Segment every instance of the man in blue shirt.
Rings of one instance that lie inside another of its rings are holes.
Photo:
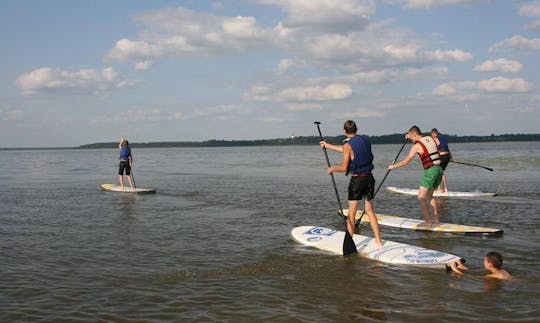
[[[374,235],[375,245],[381,248],[383,244],[381,240],[378,222],[373,206],[375,180],[371,172],[373,168],[373,156],[369,139],[367,136],[357,135],[357,127],[354,121],[349,120],[345,122],[343,130],[348,140],[343,146],[334,145],[330,144],[325,141],[320,142],[321,147],[343,153],[343,157],[342,164],[338,166],[332,166],[327,169],[328,173],[339,172],[347,173],[351,175],[349,187],[347,228],[350,235],[353,236],[355,229],[355,218],[360,200],[365,199],[364,209],[369,218],[369,221]]]

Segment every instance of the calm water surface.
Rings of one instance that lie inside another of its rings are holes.
[[[494,173],[475,167],[452,164],[446,169],[451,190],[498,192],[497,197],[477,199],[440,199],[442,221],[500,228],[506,232],[502,238],[487,238],[423,233],[381,227],[383,238],[452,253],[463,257],[474,270],[461,277],[439,270],[386,265],[359,257],[345,258],[298,246],[289,237],[289,230],[298,225],[320,225],[343,230],[343,222],[336,214],[336,199],[321,150],[317,146],[287,147],[134,149],[135,164],[134,175],[138,186],[157,188],[155,195],[116,194],[99,190],[99,184],[117,181],[117,150],[0,151],[0,321],[214,321],[348,321],[352,320],[433,322],[470,320],[487,321],[532,321],[538,319],[539,286],[540,143],[452,144],[451,148],[457,160],[492,167]],[[376,198],[376,212],[421,219],[418,203],[414,197],[397,195],[381,190]],[[505,256],[505,267],[520,279],[501,283],[485,282],[482,278],[482,259],[485,253],[496,249]],[[405,168],[391,172],[383,186],[417,187],[421,170],[417,160]],[[379,182],[401,145],[375,145],[376,177]],[[347,178],[339,173],[336,177],[342,200],[346,199]],[[371,235],[370,227],[361,227],[361,233]],[[337,163],[341,159],[335,152],[330,158]]]

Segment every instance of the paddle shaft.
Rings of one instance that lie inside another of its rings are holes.
[[[347,226],[346,226],[345,230],[345,234],[342,251],[344,256],[348,256],[349,255],[358,253],[354,240],[352,236],[349,232]],[[343,215],[343,210],[337,187],[333,173],[330,173],[333,185],[337,200],[340,214]],[[331,167],[330,161],[328,156],[326,147],[322,147],[327,163],[328,167]],[[316,124],[321,141],[324,141],[320,127],[320,122],[317,121],[313,123]],[[347,221],[346,217],[344,221]]]
[[[133,173],[133,169],[131,165],[130,166],[130,176],[132,180],[134,188],[136,189],[136,185]]]
[[[478,167],[483,168],[489,171],[493,171],[493,169],[488,167],[483,166],[475,164],[461,162],[455,161],[453,161],[453,163],[465,165]]]
[[[339,209],[341,215],[343,215],[343,211],[342,204],[340,199],[339,194],[333,173],[330,173],[334,190],[336,195],[337,200]],[[324,153],[328,167],[331,167],[331,164],[328,155],[326,147],[323,147],[322,149]],[[322,133],[320,127],[320,122],[317,121],[313,123],[316,124],[320,138],[321,141],[324,141]]]
[[[391,170],[389,168],[386,173],[375,192],[373,198],[375,198],[375,197],[382,186],[382,185],[386,179],[389,174]],[[397,160],[399,156],[403,150],[407,142],[408,138],[406,138],[404,142],[399,151],[394,159],[391,164],[394,165]],[[356,222],[358,225],[361,221],[361,220],[365,213],[365,209],[364,208],[360,217]]]

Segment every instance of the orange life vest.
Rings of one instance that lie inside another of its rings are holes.
[[[424,169],[427,169],[435,165],[439,165],[440,163],[439,155],[437,146],[435,142],[432,137],[428,136],[422,138],[416,143],[419,143],[423,150],[423,152],[418,154],[421,160]]]

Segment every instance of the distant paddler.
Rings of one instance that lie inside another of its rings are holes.
[[[412,126],[407,133],[407,138],[413,141],[414,145],[411,148],[409,153],[405,159],[397,163],[388,166],[389,170],[405,166],[417,155],[420,159],[423,167],[425,171],[420,183],[418,198],[425,220],[425,225],[430,226],[439,224],[437,201],[433,197],[434,190],[439,186],[442,180],[443,171],[440,165],[440,161],[437,146],[434,140],[431,136],[423,136],[418,126]],[[430,204],[432,208],[432,215],[430,215]]]
[[[431,135],[435,141],[437,145],[439,156],[441,162],[441,166],[443,170],[442,181],[441,185],[437,188],[437,193],[444,193],[448,192],[447,178],[444,172],[446,168],[450,161],[454,162],[454,158],[450,151],[447,138],[443,136],[438,132],[437,128],[433,128],[431,131]]]
[[[123,178],[124,172],[127,177],[132,191],[134,190],[134,185],[133,180],[131,174],[131,169],[133,166],[133,157],[129,143],[125,138],[121,138],[119,145],[119,157],[120,161],[118,175],[119,173],[119,180],[121,189],[124,190],[124,182]]]

